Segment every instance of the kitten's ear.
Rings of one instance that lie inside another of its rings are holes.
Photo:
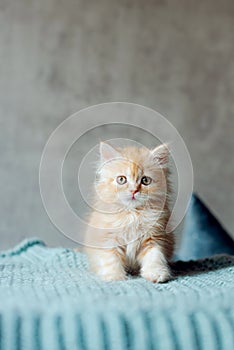
[[[166,167],[165,166],[167,165],[169,158],[169,151],[168,144],[160,144],[162,145],[158,146],[154,149],[151,152],[153,156],[153,158],[158,165]]]
[[[117,150],[107,143],[105,142],[100,142],[100,151],[101,161],[104,162],[112,159],[121,157],[121,155]]]

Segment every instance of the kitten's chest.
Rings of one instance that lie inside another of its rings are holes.
[[[122,239],[124,239],[126,246],[126,257],[129,265],[135,265],[137,255],[140,249],[142,243],[151,233],[154,227],[156,221],[155,214],[154,216],[150,213],[143,215],[138,215],[134,213],[129,218],[129,224],[125,226]]]
[[[125,239],[125,243],[129,243],[139,239],[141,239],[151,233],[156,223],[156,217],[155,213],[151,212],[145,213],[140,213],[134,212],[126,215],[125,220],[121,234],[123,239]]]
[[[141,244],[139,239],[127,244],[126,247],[126,257],[127,265],[130,266],[135,266],[137,262],[137,256],[140,249],[140,246]]]

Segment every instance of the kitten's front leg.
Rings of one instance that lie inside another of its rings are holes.
[[[141,269],[141,276],[150,281],[155,282],[153,283],[160,282],[164,282],[168,281],[171,277],[171,273],[169,268],[165,257],[161,250],[159,246],[155,246],[151,247],[147,247],[142,251],[140,255]]]
[[[116,280],[122,280],[126,279],[126,273],[124,267],[124,257],[119,254],[114,250],[94,250],[91,255],[89,253],[91,269],[102,279],[107,281]]]

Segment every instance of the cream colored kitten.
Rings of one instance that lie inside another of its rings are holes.
[[[95,185],[96,193],[94,204],[95,208],[91,214],[86,235],[87,246],[94,246],[85,248],[88,255],[91,269],[104,280],[125,280],[128,272],[134,274],[139,273],[143,277],[153,282],[163,282],[169,280],[171,276],[168,261],[172,257],[174,245],[174,235],[165,231],[170,214],[168,203],[168,198],[170,191],[168,180],[168,149],[166,145],[162,145],[152,150],[145,148],[128,147],[116,149],[106,143],[100,143],[100,166],[98,170],[98,177]]]

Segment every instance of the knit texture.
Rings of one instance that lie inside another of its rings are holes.
[[[0,254],[0,274],[1,278],[0,295],[0,350],[58,350],[113,350],[129,349],[140,350],[177,350],[182,349],[189,350],[198,349],[211,350],[234,349],[234,256],[221,255],[197,261],[177,262],[173,263],[174,279],[166,284],[153,284],[139,277],[131,277],[127,281],[103,282],[87,271],[87,262],[84,255],[68,249],[58,248],[54,249],[48,248],[40,240],[32,239],[22,243],[13,250]]]

